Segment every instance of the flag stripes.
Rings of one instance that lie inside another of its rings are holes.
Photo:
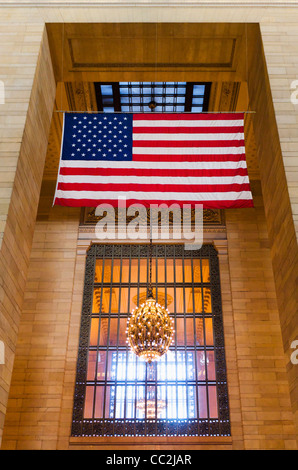
[[[162,114],[154,113],[130,115],[126,114],[102,114],[92,115],[76,113],[64,115],[64,135],[61,150],[61,156],[54,203],[60,205],[93,207],[105,201],[117,206],[118,196],[126,198],[127,204],[141,202],[147,206],[154,203],[202,204],[206,208],[252,207],[253,203],[246,164],[243,113],[229,114]]]

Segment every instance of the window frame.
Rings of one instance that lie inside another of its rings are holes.
[[[132,258],[137,257],[148,257],[149,245],[132,244],[134,245],[102,244],[93,243],[87,253],[86,260],[83,301],[76,375],[71,435],[73,437],[79,437],[90,436],[94,437],[119,436],[125,437],[142,435],[147,438],[160,435],[164,436],[168,434],[156,434],[156,429],[153,433],[141,434],[133,434],[128,430],[129,424],[121,423],[117,426],[113,425],[113,432],[106,433],[104,429],[104,423],[101,427],[98,419],[84,419],[84,410],[87,376],[89,345],[89,338],[92,314],[94,283],[95,285],[95,267],[97,259],[112,257]],[[218,252],[212,244],[204,244],[200,250],[184,251],[184,245],[169,244],[153,244],[153,257],[159,258],[164,256],[178,258],[188,257],[204,259],[208,257],[210,269],[210,280],[213,326],[216,381],[218,403],[218,419],[204,419],[196,418],[198,433],[193,433],[183,430],[183,423],[175,436],[179,437],[187,435],[188,439],[192,436],[231,436],[230,428],[229,407],[223,326],[219,268]]]

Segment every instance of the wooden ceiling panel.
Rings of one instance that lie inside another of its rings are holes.
[[[218,80],[225,81],[244,81],[246,72],[245,53],[247,31],[244,24],[156,24],[152,23],[140,24],[135,23],[119,24],[48,24],[47,29],[51,54],[57,81],[117,81],[213,81],[212,76],[216,70]]]
[[[73,73],[77,70],[91,69],[122,68],[179,68],[184,67],[188,69],[211,69],[234,70],[236,66],[235,55],[237,38],[220,38],[204,37],[199,40],[195,38],[168,38],[166,42],[162,39],[148,38],[144,46],[144,38],[90,38],[68,38],[68,44],[71,63],[70,69]]]

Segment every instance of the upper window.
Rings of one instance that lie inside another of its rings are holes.
[[[105,112],[131,112],[135,113],[140,112],[152,112],[148,104],[152,101],[156,102],[155,112],[199,112],[208,111],[210,89],[211,83],[175,82],[121,82],[119,83],[95,83],[96,94],[98,110]]]
[[[156,299],[168,308],[175,323],[175,340],[167,353],[159,361],[149,364],[136,357],[130,350],[126,341],[126,327],[131,311],[146,299],[149,262],[149,249],[147,245],[92,245],[87,256],[85,283],[72,430],[72,436],[189,436],[210,435],[225,436],[230,434],[219,277],[217,253],[212,245],[204,245],[200,251],[185,251],[183,245],[154,245],[153,250],[153,292]]]

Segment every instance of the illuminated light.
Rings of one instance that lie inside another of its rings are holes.
[[[128,326],[128,338],[131,348],[137,356],[149,363],[153,361],[157,360],[167,352],[174,338],[174,330],[173,330],[171,318],[165,308],[156,303],[155,299],[152,297],[148,297],[145,303],[131,314]]]
[[[152,284],[152,237],[150,240],[150,268],[149,275],[148,296],[145,302],[139,307],[132,311],[131,315],[128,321],[128,331],[127,336],[132,351],[139,357],[149,363],[157,360],[167,352],[173,340],[174,336],[173,319],[171,318],[167,309],[159,304],[153,297]]]
[[[157,403],[155,401],[155,399],[149,399],[146,403],[145,399],[142,399],[137,401],[137,403],[136,407],[140,412],[143,415],[145,415],[145,410],[147,413],[147,419],[154,419],[155,417],[155,413],[157,412],[157,418],[161,414],[166,407],[166,403],[165,400],[157,400]],[[156,408],[156,404],[157,404],[157,410]]]

